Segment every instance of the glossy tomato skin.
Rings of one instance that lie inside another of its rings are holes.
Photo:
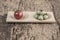
[[[23,16],[23,12],[20,10],[18,10],[14,12],[14,17],[17,19],[21,19]]]

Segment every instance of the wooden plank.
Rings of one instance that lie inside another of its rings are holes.
[[[21,22],[19,23],[24,22],[33,22],[46,23],[55,23],[56,21],[54,17],[53,12],[45,12],[43,13],[48,13],[50,16],[50,18],[46,20],[38,20],[34,18],[34,16],[36,13],[37,12],[27,11],[23,11],[23,17],[22,18],[18,20],[14,18],[14,11],[9,11],[7,15],[6,23],[7,22]]]

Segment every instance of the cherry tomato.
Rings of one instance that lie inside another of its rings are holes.
[[[14,12],[14,17],[17,19],[21,19],[23,16],[23,12],[20,10],[18,10]]]

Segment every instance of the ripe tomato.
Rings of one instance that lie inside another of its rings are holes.
[[[20,10],[18,10],[14,12],[14,17],[17,19],[21,19],[23,16],[23,12]]]

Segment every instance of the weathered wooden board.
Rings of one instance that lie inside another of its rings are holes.
[[[15,19],[14,15],[14,11],[9,11],[7,15],[6,23],[7,22],[33,22],[46,23],[52,23],[56,22],[54,17],[53,12],[45,12],[48,13],[50,16],[50,18],[46,20],[38,20],[34,18],[34,14],[35,16],[36,12],[27,11],[23,11],[23,17],[20,19],[19,20]]]

